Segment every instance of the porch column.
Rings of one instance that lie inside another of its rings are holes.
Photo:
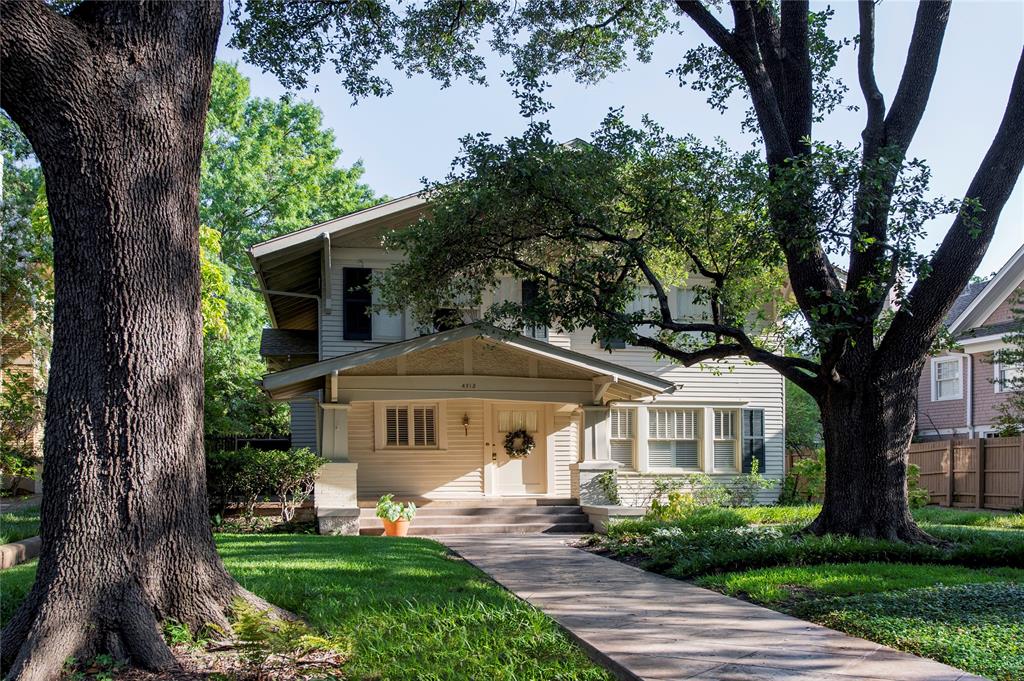
[[[359,511],[357,499],[357,464],[348,461],[348,424],[349,404],[321,403],[322,447],[321,453],[329,461],[321,467],[314,491],[314,499],[319,534],[339,534],[354,535],[359,533]]]
[[[609,422],[610,408],[603,405],[583,405],[583,445],[582,460],[570,466],[572,492],[581,505],[590,506],[605,505],[610,502],[597,480],[603,474],[614,471],[619,467],[618,463],[611,460]]]
[[[598,460],[603,461],[610,461],[609,418],[611,408],[601,405],[584,405],[583,460],[588,461]]]

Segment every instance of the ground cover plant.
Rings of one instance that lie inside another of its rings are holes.
[[[288,535],[217,535],[218,548],[228,570],[244,587],[303,618],[318,635],[351,642],[351,649],[341,671],[345,680],[431,679],[492,679],[499,680],[550,679],[610,681],[611,675],[591,662],[554,622],[489,580],[483,573],[450,554],[439,543],[418,539],[391,540],[374,537],[331,537]],[[6,570],[0,583],[0,617],[5,623],[32,583],[35,563]]]
[[[815,536],[800,532],[820,510],[816,504],[797,506],[730,508],[699,506],[667,518],[649,517],[615,523],[606,536],[589,540],[600,550],[659,572],[777,609],[824,625],[1001,681],[1024,678],[1024,532],[1024,513],[992,513],[930,507],[914,510],[915,521],[945,544],[938,546],[840,536]]]
[[[5,512],[0,515],[0,544],[17,541],[37,535],[39,531],[40,513],[38,508]]]

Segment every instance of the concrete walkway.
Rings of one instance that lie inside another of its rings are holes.
[[[521,598],[538,607],[565,628],[596,658],[624,679],[691,679],[705,681],[850,681],[856,679],[895,681],[962,681],[983,679],[942,664],[904,653],[679,581],[644,571],[568,546],[566,535],[509,535],[436,538]]]

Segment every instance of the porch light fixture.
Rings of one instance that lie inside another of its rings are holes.
[[[465,430],[465,433],[468,437],[468,430],[470,422],[470,418],[468,414],[469,413],[465,413],[462,420],[462,424]]]

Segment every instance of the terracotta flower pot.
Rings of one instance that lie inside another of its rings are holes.
[[[384,527],[384,532],[385,536],[395,536],[402,537],[407,536],[410,522],[404,519],[400,519],[396,521],[391,521],[386,518],[382,520]]]

